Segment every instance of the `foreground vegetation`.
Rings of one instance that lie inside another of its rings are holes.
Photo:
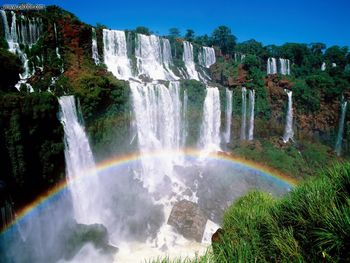
[[[188,259],[180,260],[159,259],[152,262],[350,262],[350,254],[350,163],[335,165],[321,174],[316,178],[310,179],[295,188],[286,197],[279,199],[274,199],[270,194],[259,192],[252,192],[241,198],[226,210],[223,221],[223,230],[209,252],[202,256],[192,260]]]

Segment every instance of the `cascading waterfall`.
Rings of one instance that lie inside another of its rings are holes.
[[[242,140],[246,140],[246,110],[247,106],[246,101],[246,93],[247,91],[245,87],[242,87],[242,97],[241,120],[241,128],[240,139]]]
[[[25,52],[21,49],[20,44],[28,46],[30,48],[38,40],[41,35],[42,29],[42,21],[38,18],[28,18],[21,15],[21,22],[17,23],[17,18],[15,12],[11,11],[12,17],[11,27],[9,27],[5,10],[0,10],[1,15],[4,27],[5,34],[5,38],[8,44],[10,52],[18,55],[22,62],[24,70],[20,75],[20,81],[14,86],[19,90],[23,83],[32,93],[33,90],[31,86],[25,81],[33,75],[35,69],[29,67],[29,61]]]
[[[173,62],[171,50],[171,46],[169,40],[165,38],[162,38],[162,46],[163,64],[168,73],[170,78],[173,80],[177,80],[180,78],[176,76],[171,69],[171,66],[173,66]]]
[[[104,61],[109,71],[111,71],[118,79],[127,80],[133,78],[130,61],[128,57],[127,50],[127,44],[125,35],[125,31],[115,30],[111,30],[103,29]]]
[[[279,58],[280,68],[280,74],[285,75],[290,75],[290,60],[288,59]]]
[[[95,28],[92,28],[92,57],[96,65],[99,65],[100,63],[99,55],[98,51],[97,40],[96,32]]]
[[[171,56],[170,42],[169,45],[159,37],[154,35],[149,36],[141,34],[137,34],[135,56],[136,54],[137,62],[138,74],[141,75],[143,74],[155,80],[174,80],[178,78],[171,72],[169,66],[171,62],[170,58]],[[168,67],[168,71],[165,67],[166,64]]]
[[[79,223],[90,224],[101,222],[99,218],[102,214],[99,210],[100,206],[98,195],[99,189],[99,183],[95,174],[95,163],[88,139],[83,126],[78,120],[78,116],[81,115],[80,110],[76,108],[74,96],[64,96],[59,98],[59,102],[61,109],[61,117],[60,119],[64,127],[65,139],[64,137],[65,146],[66,176],[69,183],[69,187],[72,197],[74,213],[75,218]]]
[[[321,71],[325,71],[326,69],[326,64],[324,61],[321,66]]]
[[[342,145],[344,129],[344,124],[346,115],[347,107],[347,101],[344,101],[341,105],[341,115],[339,119],[339,127],[336,142],[335,147],[335,151],[338,156],[342,155],[341,154],[342,149]]]
[[[57,58],[61,59],[61,56],[59,52],[58,41],[58,37],[56,23],[54,23],[54,27],[55,39],[56,43],[56,47],[55,51],[56,49],[56,54]]]
[[[249,125],[248,136],[248,140],[253,140],[254,138],[254,116],[255,98],[255,90],[249,90]]]
[[[225,143],[229,143],[230,142],[231,134],[232,114],[232,94],[233,94],[232,90],[230,90],[226,88],[225,95],[226,93],[226,100],[225,119],[225,128],[224,137]]]
[[[195,67],[194,59],[193,54],[193,47],[191,43],[186,41],[184,41],[183,44],[184,49],[183,56],[183,60],[185,64],[186,69],[190,79],[192,79],[199,80],[199,76],[197,71]]]
[[[293,140],[294,133],[293,128],[293,114],[292,95],[292,91],[285,89],[284,91],[287,93],[288,97],[288,108],[287,113],[285,130],[283,138],[284,143],[286,143],[290,140]]]
[[[220,133],[221,119],[220,98],[219,89],[216,87],[206,87],[206,95],[204,103],[203,112],[203,119],[201,128],[200,139],[200,147],[206,151],[216,151],[220,150]]]
[[[214,48],[210,47],[202,47],[202,48],[198,54],[198,60],[200,65],[207,68],[210,68],[210,66],[216,63],[215,51]]]
[[[267,73],[268,75],[273,74],[277,74],[277,64],[276,59],[272,57],[273,58],[269,57],[271,58],[268,58],[267,65]]]
[[[162,84],[143,84],[135,82],[130,82],[131,91],[133,106],[133,111],[135,116],[139,147],[141,154],[159,150],[180,150],[184,143],[183,132],[183,117],[184,113],[181,100],[179,82],[170,82],[169,88]],[[141,179],[150,192],[154,191],[158,183],[161,182],[165,175],[170,177],[173,173],[173,165],[177,160],[171,157],[165,157],[161,161],[145,159],[141,156],[142,170]]]

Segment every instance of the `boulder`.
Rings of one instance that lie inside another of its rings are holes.
[[[204,232],[207,220],[206,216],[204,214],[201,210],[196,203],[191,202],[187,200],[181,200],[174,205],[171,212],[168,220],[168,224],[174,227],[176,231],[188,239],[194,240],[201,243]]]

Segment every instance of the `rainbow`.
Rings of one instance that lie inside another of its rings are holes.
[[[209,153],[205,156],[206,160],[212,160],[223,161],[242,165],[249,168],[259,171],[270,177],[274,178],[287,184],[293,186],[297,184],[297,180],[288,176],[273,168],[267,166],[267,165],[255,162],[224,152],[212,152],[214,153]],[[49,204],[49,201],[54,200],[67,188],[68,184],[67,180],[63,180],[39,196],[33,201],[18,211],[17,210],[15,219],[1,230],[0,233],[3,234],[12,228],[14,225],[25,217],[30,215],[37,208]],[[96,165],[94,168],[86,171],[80,176],[76,176],[75,180],[81,179],[82,177],[98,175],[98,172],[104,171],[109,169],[128,164],[135,161],[140,160],[141,156],[139,153],[130,153],[132,154],[121,155],[105,160]],[[155,151],[141,154],[143,159],[151,158],[159,158],[167,156],[184,156],[190,158],[199,158],[203,157],[203,152],[195,149],[188,148],[181,151],[175,151],[171,150],[167,151]]]

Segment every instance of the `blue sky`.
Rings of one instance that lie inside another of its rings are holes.
[[[84,22],[94,25],[98,22],[112,29],[131,29],[141,25],[148,27],[153,31],[159,34],[167,34],[169,28],[178,27],[183,34],[187,28],[191,28],[199,35],[212,32],[214,28],[220,25],[226,25],[230,27],[234,35],[241,41],[253,38],[266,44],[282,44],[286,42],[297,42],[301,43],[322,42],[331,45],[350,46],[350,0],[236,0],[198,1],[184,0],[166,1],[155,0],[151,1],[143,0],[114,0],[62,0],[58,1],[46,0],[29,1],[5,0],[0,0],[0,4],[15,4],[21,2],[48,4],[56,4],[75,14]]]

